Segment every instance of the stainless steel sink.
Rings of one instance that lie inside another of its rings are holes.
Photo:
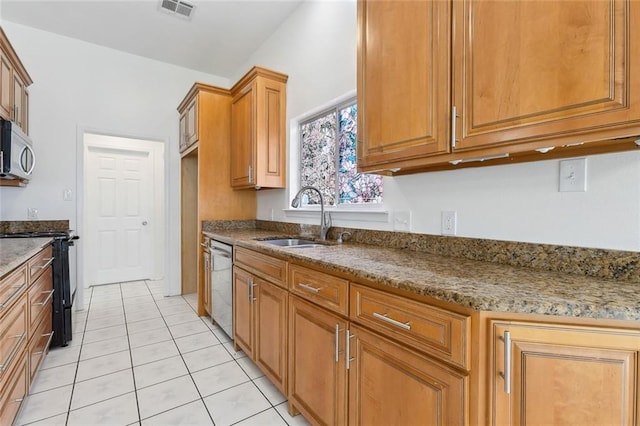
[[[276,239],[272,239],[260,240],[264,243],[282,247],[296,247],[300,248],[319,247],[324,245],[312,240],[301,239],[295,238],[280,238]]]

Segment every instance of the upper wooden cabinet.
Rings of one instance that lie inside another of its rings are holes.
[[[640,3],[628,0],[586,1],[542,1],[508,2],[470,0],[442,2],[358,0],[359,46],[358,50],[359,168],[363,171],[388,171],[406,173],[437,169],[529,161],[637,149],[634,141],[640,134],[640,38],[636,31],[640,23]]]
[[[447,151],[449,146],[447,139],[450,104],[450,3],[439,1],[358,1],[359,48],[358,53],[358,166],[363,168]]]
[[[640,9],[637,2],[621,0],[602,1],[532,1],[518,2],[468,1],[457,3],[455,21],[462,23],[455,28],[454,40],[458,40],[454,66],[454,102],[458,110],[455,150],[544,140],[548,146],[640,134],[640,34],[635,33]]]
[[[189,148],[192,148],[199,138],[198,117],[198,93],[196,92],[189,97],[179,106],[178,110],[180,114],[180,136],[179,145],[181,154],[186,152]]]
[[[235,188],[284,188],[286,184],[286,131],[285,127],[286,111],[286,86],[288,76],[255,66],[231,89],[232,96],[231,127],[231,185]]]
[[[33,83],[31,78],[7,38],[3,30],[0,27],[0,117],[6,120],[11,120],[23,130],[23,132],[28,134],[28,125],[29,121],[28,117],[29,111],[28,92],[27,87]]]
[[[541,323],[514,323],[495,321],[492,325],[493,343],[492,388],[493,396],[491,406],[494,410],[491,425],[515,425],[528,424],[547,425],[558,424],[637,425],[636,408],[638,402],[637,383],[640,334],[636,331],[587,327],[557,326]]]

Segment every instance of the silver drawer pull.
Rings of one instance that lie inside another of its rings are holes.
[[[14,290],[4,302],[0,303],[0,309],[4,309],[6,307],[10,304],[9,302],[18,294],[23,287],[26,287],[26,282],[25,282],[18,285],[12,287]]]
[[[411,330],[411,326],[409,321],[408,321],[404,323],[391,318],[386,315],[388,314],[382,314],[375,312],[373,314],[374,317],[406,330]]]
[[[45,269],[47,267],[54,261],[55,257],[53,257],[46,259],[48,261],[42,266],[40,266],[40,269]]]
[[[42,306],[47,304],[51,299],[53,295],[54,291],[53,289],[47,292],[41,292],[44,293],[48,293],[48,295],[46,299],[42,302],[32,303],[32,306]]]
[[[209,245],[202,243],[200,243],[201,246],[205,248],[209,248]]]
[[[0,365],[0,372],[5,372],[8,367],[11,363],[14,357],[16,356],[17,352],[25,338],[26,334],[27,333],[23,333],[20,335],[16,335],[15,338],[19,338],[18,342],[14,347],[7,359],[6,362]]]
[[[299,283],[298,286],[306,290],[310,291],[314,293],[319,293],[321,290],[321,288],[317,288],[312,286],[308,284],[303,283]]]
[[[42,334],[41,337],[45,337],[47,336],[49,337],[46,345],[45,345],[43,350],[41,351],[34,352],[35,355],[40,355],[42,354],[46,351],[50,344],[53,337],[54,332],[52,330],[50,333]]]
[[[23,402],[24,398],[20,398],[13,400],[12,403],[19,403]]]

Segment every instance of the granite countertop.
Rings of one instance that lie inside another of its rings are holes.
[[[606,319],[616,319],[640,321],[640,294],[637,283],[558,272],[543,271],[526,268],[400,249],[393,249],[364,244],[345,244],[308,248],[285,248],[269,245],[256,239],[283,236],[281,233],[256,229],[228,229],[205,233],[216,239],[239,246],[255,249],[291,260],[300,260],[320,266],[329,271],[341,272],[387,286],[430,297],[480,311],[509,312]]]
[[[49,237],[40,237],[36,238],[4,238],[0,239],[0,277],[4,276],[39,252],[44,247],[50,244],[54,240]]]

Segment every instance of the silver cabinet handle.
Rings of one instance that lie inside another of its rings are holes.
[[[18,342],[14,347],[12,351],[8,357],[5,363],[1,364],[0,365],[0,372],[5,372],[8,367],[11,363],[26,336],[26,333],[23,333],[20,335],[15,336],[15,338],[19,338]]]
[[[452,107],[451,128],[451,147],[454,148],[456,147],[456,141],[457,143],[456,136],[456,128],[457,110],[456,106]]]
[[[20,403],[25,399],[23,398],[20,398],[12,400],[12,403]]]
[[[11,300],[19,293],[22,288],[26,286],[26,282],[19,285],[14,286],[12,287],[14,290],[5,301],[0,303],[0,309],[3,309],[9,305]]]
[[[387,314],[382,314],[375,312],[374,311],[373,316],[376,318],[380,319],[393,325],[401,328],[407,330],[411,330],[411,326],[409,321],[408,321],[404,323],[396,320],[387,316]]]
[[[504,341],[504,372],[498,374],[503,378],[504,382],[504,391],[506,394],[510,394],[510,390],[511,362],[511,339],[509,331],[505,331],[503,335],[504,336],[499,338]]]
[[[340,329],[339,328],[339,324],[336,324],[335,329],[335,362],[338,363],[339,361],[339,333]]]
[[[206,244],[202,243],[200,243],[201,246],[205,248],[209,248],[210,247]]]
[[[50,257],[52,258],[45,259],[43,259],[48,261],[43,265],[38,267],[42,270],[43,269],[44,269],[50,265],[51,265],[55,258],[56,257]]]
[[[321,290],[321,288],[317,288],[312,286],[308,284],[303,283],[299,283],[298,286],[306,290],[310,291],[314,293],[319,293]]]
[[[254,166],[250,165],[248,167],[248,179],[251,184],[253,181],[253,167]]]
[[[252,299],[252,286],[253,282],[251,277],[248,277],[246,282],[247,288],[247,296],[250,303],[251,303]]]
[[[47,292],[41,292],[44,293],[48,293],[48,295],[44,301],[42,302],[32,303],[32,306],[43,306],[47,304],[51,299],[55,290],[53,289]]]
[[[34,354],[39,355],[43,354],[49,346],[53,337],[54,331],[49,332],[51,333],[42,334],[41,337],[45,337],[47,336],[49,337],[47,343],[42,351],[34,352]]]
[[[253,296],[255,296],[255,292],[254,288],[258,286],[258,284],[255,284],[252,278],[251,287],[251,301],[252,303],[258,300]]]
[[[354,360],[356,358],[351,358],[350,349],[350,339],[354,338],[356,336],[349,333],[351,332],[347,328],[346,333],[346,337],[345,341],[346,345],[345,351],[346,357],[345,355],[346,365],[346,369],[349,370],[350,368],[350,362]]]

